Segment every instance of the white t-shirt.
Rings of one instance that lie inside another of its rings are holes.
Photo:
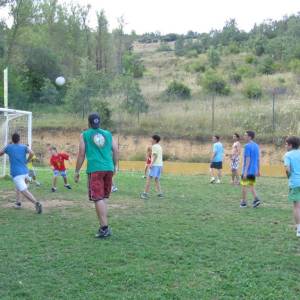
[[[158,144],[154,144],[152,147],[152,155],[155,154],[156,156],[156,158],[153,163],[153,166],[163,166],[163,154],[162,147]]]

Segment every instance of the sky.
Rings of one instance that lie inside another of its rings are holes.
[[[260,23],[268,19],[278,20],[286,15],[295,14],[300,11],[300,0],[198,0],[71,0],[63,0],[60,2],[77,2],[83,5],[91,4],[93,11],[104,9],[110,25],[110,29],[117,27],[117,20],[120,16],[124,17],[126,25],[125,29],[128,32],[134,30],[139,34],[147,32],[152,32],[159,31],[164,34],[173,32],[178,33],[185,33],[190,30],[200,32],[208,32],[212,29],[221,29],[224,25],[226,21],[232,18],[236,19],[239,28],[248,31],[252,28],[255,23]],[[94,27],[96,23],[94,13],[91,13],[91,20],[90,25]]]

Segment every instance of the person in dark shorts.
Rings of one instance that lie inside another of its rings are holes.
[[[90,201],[94,202],[97,215],[100,223],[100,227],[96,235],[97,238],[105,238],[111,236],[111,230],[108,225],[107,206],[107,201],[110,195],[112,187],[112,178],[117,169],[118,153],[117,144],[113,141],[112,134],[108,131],[104,130],[100,128],[100,117],[98,113],[93,113],[88,116],[89,128],[82,133],[80,137],[79,151],[77,160],[74,180],[78,183],[80,176],[80,170],[86,157],[87,160],[88,192]]]
[[[220,137],[216,135],[214,136],[213,137],[213,153],[211,159],[210,168],[210,172],[211,178],[210,183],[221,183],[221,180],[223,163],[224,149],[222,144],[220,141]],[[216,169],[217,171],[217,176],[214,175],[214,170]]]
[[[244,148],[243,161],[242,177],[241,181],[242,189],[242,199],[240,203],[241,208],[247,208],[247,189],[249,188],[254,198],[252,205],[254,209],[259,206],[261,202],[257,195],[255,188],[256,177],[260,175],[260,152],[258,144],[253,141],[255,137],[255,131],[246,131],[245,135],[244,137],[247,143]]]

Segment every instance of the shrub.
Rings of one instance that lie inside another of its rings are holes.
[[[257,82],[253,81],[247,83],[244,89],[244,93],[247,98],[252,99],[258,99],[262,97],[262,93],[263,94],[261,85]]]
[[[194,58],[198,56],[198,54],[197,50],[194,49],[188,50],[186,54],[185,53],[186,57],[190,58]]]
[[[158,52],[166,52],[173,51],[173,50],[169,44],[165,43],[161,43],[159,47],[157,49]]]
[[[168,97],[173,96],[183,99],[189,99],[191,96],[191,90],[189,87],[182,83],[174,80],[168,86],[165,92],[165,93]]]
[[[300,74],[300,59],[292,59],[289,63],[288,65],[289,69],[290,70],[294,73],[296,74]]]
[[[205,72],[206,68],[206,64],[205,62],[201,60],[196,60],[198,61],[195,61],[187,65],[186,66],[186,70],[189,72]]]
[[[243,77],[248,78],[252,78],[256,76],[256,73],[253,67],[248,65],[242,65],[238,67],[236,71],[239,74]]]
[[[200,81],[200,83],[203,87],[208,93],[215,93],[221,95],[228,95],[230,92],[230,88],[225,80],[221,75],[216,72],[212,70],[210,70],[205,73],[203,77]]]
[[[242,80],[242,75],[240,73],[236,72],[232,72],[229,77],[231,81],[232,82],[236,84],[240,83]]]
[[[269,75],[275,73],[276,69],[276,66],[273,59],[270,57],[266,57],[261,63],[258,68],[260,73],[264,74],[268,74]]]
[[[245,58],[245,62],[248,64],[254,64],[256,60],[254,56],[252,55],[247,55]]]

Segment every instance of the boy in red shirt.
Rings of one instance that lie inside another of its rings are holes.
[[[71,186],[68,184],[67,179],[66,169],[64,161],[69,159],[69,155],[65,153],[61,152],[59,154],[57,150],[54,146],[50,148],[51,157],[50,160],[50,164],[53,168],[53,175],[54,173],[52,184],[52,192],[56,192],[57,188],[56,189],[57,178],[60,174],[62,176],[64,181],[64,185],[67,189],[71,189]]]

